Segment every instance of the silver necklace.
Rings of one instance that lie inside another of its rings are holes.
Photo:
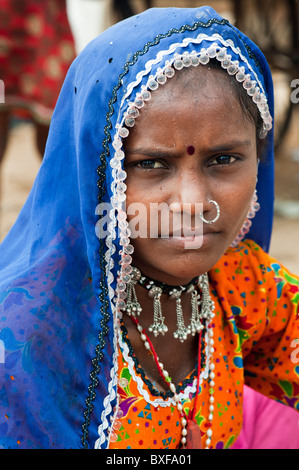
[[[186,285],[176,286],[170,286],[164,283],[155,281],[142,274],[138,268],[133,267],[130,281],[127,285],[126,298],[126,303],[122,310],[128,315],[137,318],[142,313],[142,308],[137,297],[135,287],[137,283],[148,290],[148,295],[153,301],[153,321],[148,330],[156,336],[165,334],[168,330],[162,310],[161,297],[163,293],[167,295],[176,303],[177,328],[174,334],[174,338],[184,342],[189,334],[194,335],[202,330],[204,321],[210,321],[214,316],[213,310],[214,308],[214,303],[210,298],[208,277],[207,273],[199,276]],[[181,297],[183,293],[190,295],[191,309],[190,323],[186,326],[182,308]]]

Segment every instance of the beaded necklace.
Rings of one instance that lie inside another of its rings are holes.
[[[207,449],[211,443],[212,431],[211,427],[214,414],[214,370],[213,355],[214,349],[213,330],[211,321],[214,316],[214,304],[210,297],[208,277],[207,273],[192,280],[188,285],[175,287],[160,283],[143,275],[134,266],[131,279],[127,286],[127,301],[123,309],[136,326],[146,350],[150,352],[154,360],[160,375],[172,394],[181,419],[182,430],[181,435],[181,444],[183,448],[193,449],[202,449],[201,434],[199,426],[195,420],[196,405],[199,393],[201,354],[201,337],[205,321],[206,333],[206,343],[205,352],[210,361],[207,365],[209,369],[209,413],[208,417],[209,427],[206,433],[207,437],[205,444]],[[148,294],[154,301],[154,322],[148,330],[156,336],[160,334],[164,335],[168,330],[164,322],[164,317],[162,313],[160,298],[163,292],[176,301],[177,321],[177,330],[173,336],[183,342],[188,334],[199,334],[198,355],[197,387],[194,406],[190,416],[186,415],[175,385],[164,366],[158,357],[154,347],[146,331],[140,324],[138,318],[142,311],[136,295],[135,288],[136,282],[148,290]],[[191,323],[190,327],[185,327],[181,305],[181,293],[191,294]],[[198,289],[202,293],[198,295]]]
[[[167,333],[168,329],[164,321],[165,319],[162,312],[161,299],[162,294],[167,294],[170,299],[174,300],[176,305],[177,325],[177,329],[174,333],[174,337],[182,342],[184,342],[189,334],[195,335],[203,329],[202,319],[210,320],[214,316],[213,311],[214,305],[210,298],[208,275],[206,273],[194,279],[186,285],[176,286],[168,286],[167,284],[155,281],[142,274],[138,268],[132,267],[130,282],[127,284],[126,299],[125,305],[121,308],[126,314],[135,318],[141,314],[142,308],[137,298],[135,287],[137,283],[143,287],[148,291],[148,295],[153,301],[153,322],[148,329],[156,336]],[[181,299],[183,293],[189,294],[191,303],[191,313],[190,324],[186,326],[184,320]],[[201,295],[198,293],[197,286],[200,291]]]
[[[184,410],[179,396],[176,392],[176,387],[164,366],[160,360],[150,339],[146,331],[135,317],[131,316],[130,318],[136,326],[146,350],[151,353],[160,375],[173,394],[173,398],[180,416],[182,428],[181,433],[181,444],[183,449],[202,449],[201,434],[199,426],[195,420],[196,406],[199,393],[200,374],[201,354],[201,331],[199,334],[198,350],[197,383],[196,392],[193,410],[191,412],[188,416]],[[209,406],[209,416],[210,426],[207,431],[207,438],[205,442],[207,450],[211,443],[212,431],[211,427],[213,418],[214,406],[213,388],[214,384],[214,363],[209,364],[210,372]],[[207,333],[209,337],[209,346],[212,347],[213,343],[213,331],[211,325],[207,325]]]

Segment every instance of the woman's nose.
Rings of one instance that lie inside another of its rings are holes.
[[[210,205],[208,202],[212,198],[209,190],[208,190],[206,182],[203,178],[193,174],[191,177],[181,177],[174,183],[175,187],[173,192],[173,196],[171,205],[174,212],[185,212],[191,215],[197,215],[204,212],[209,209]]]

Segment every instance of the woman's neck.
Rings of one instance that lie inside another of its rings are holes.
[[[176,328],[176,322],[175,305],[170,306],[170,312],[165,304],[163,305],[169,328],[169,331],[163,336],[160,335],[156,337],[148,331],[149,326],[152,322],[152,308],[145,308],[138,320],[141,326],[145,328],[151,340],[157,355],[167,371],[176,385],[182,382],[195,368],[198,352],[198,335],[193,336],[189,335],[187,339],[182,343],[178,339],[174,339],[173,333]],[[128,338],[133,349],[134,353],[146,375],[159,391],[164,392],[168,390],[164,380],[162,379],[152,356],[145,348],[135,324],[130,317],[124,314],[123,317],[123,322],[128,332]]]

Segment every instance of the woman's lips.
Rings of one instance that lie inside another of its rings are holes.
[[[162,236],[158,237],[169,243],[180,248],[189,249],[198,249],[212,241],[215,236],[220,232],[213,231],[209,231],[202,233],[194,231],[192,234],[190,231],[183,235],[177,235],[173,234],[164,237]]]

